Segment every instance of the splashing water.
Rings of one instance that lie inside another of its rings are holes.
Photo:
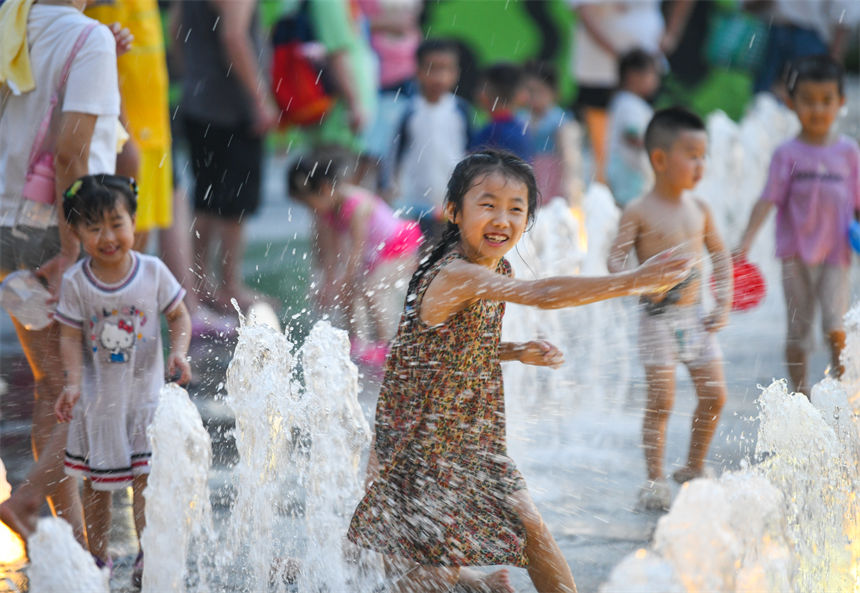
[[[28,538],[28,551],[31,563],[28,572],[30,591],[37,592],[65,591],[71,593],[108,593],[109,570],[99,570],[92,556],[80,546],[75,539],[70,525],[64,520],[50,517],[38,520],[36,532]]]
[[[235,495],[220,564],[224,566],[236,566],[248,591],[265,590],[281,541],[277,536],[278,503],[283,499],[283,479],[290,474],[290,450],[295,447],[290,431],[298,422],[293,416],[301,397],[299,385],[293,380],[292,343],[282,334],[265,325],[253,324],[245,325],[243,320],[233,358],[227,372],[227,403],[235,415],[234,435],[240,460],[232,472]]]
[[[189,552],[210,549],[214,544],[208,483],[208,477],[212,456],[210,439],[198,411],[184,390],[173,382],[162,387],[156,413],[148,431],[153,452],[152,467],[144,493],[147,526],[142,535],[142,545],[146,559],[143,578],[143,593],[156,593],[164,591],[184,592],[186,588],[188,559]],[[197,576],[204,574],[201,564],[202,554],[197,552],[194,556]],[[202,590],[199,577],[197,590]]]

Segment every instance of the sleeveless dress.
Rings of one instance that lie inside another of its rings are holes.
[[[428,270],[418,286],[415,301],[407,304],[387,362],[376,410],[375,444],[380,473],[354,511],[347,537],[356,544],[386,554],[409,558],[423,565],[447,566],[498,565],[528,566],[524,553],[525,530],[508,496],[526,487],[525,481],[506,452],[504,398],[498,349],[505,303],[481,300],[460,311],[444,323],[430,327],[418,315],[426,289],[441,269],[462,255],[450,253]],[[512,268],[504,258],[495,271],[509,276]]]

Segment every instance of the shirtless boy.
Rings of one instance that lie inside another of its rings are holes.
[[[639,495],[640,508],[665,511],[671,505],[671,493],[663,468],[666,427],[674,399],[676,364],[681,361],[687,367],[695,387],[698,403],[692,421],[692,432],[687,463],[672,475],[680,484],[703,474],[705,455],[714,434],[726,395],[721,352],[714,334],[727,323],[732,287],[730,257],[716,229],[712,215],[705,202],[685,192],[694,188],[702,177],[708,140],[704,124],[698,116],[679,107],[660,110],[652,118],[645,133],[645,147],[656,176],[652,190],[628,205],[619,223],[619,231],[610,251],[608,265],[610,272],[623,271],[632,248],[640,262],[672,247],[698,262],[687,279],[666,293],[646,295],[640,299],[639,354],[646,371],[647,401],[643,424],[643,442],[648,478]],[[701,297],[705,249],[710,255],[718,287],[715,309],[704,315]]]

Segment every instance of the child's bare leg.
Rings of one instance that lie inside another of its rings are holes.
[[[112,502],[111,491],[102,491],[93,489],[90,480],[84,480],[83,495],[84,514],[85,518],[90,552],[103,561],[108,561],[108,543],[111,520]]]
[[[457,583],[460,571],[459,567],[431,567],[417,565],[396,582],[393,589],[396,593],[446,593]]]
[[[541,593],[576,593],[577,589],[569,566],[560,549],[542,519],[527,490],[519,490],[512,495],[514,506],[526,530],[526,546],[525,553],[529,561],[528,572],[536,590]]]
[[[468,593],[514,593],[514,590],[510,583],[508,570],[504,568],[485,574],[475,570],[465,567],[460,569],[458,585]]]
[[[841,362],[841,354],[845,347],[846,337],[846,332],[843,330],[833,330],[828,333],[828,341],[831,353],[831,369],[832,375],[839,380],[844,372],[844,368]]]
[[[146,525],[145,512],[145,499],[143,493],[148,481],[148,474],[144,474],[133,477],[133,508],[134,522],[139,546],[140,548],[140,540],[142,532]]]
[[[690,447],[686,466],[675,472],[672,477],[678,482],[682,483],[702,475],[704,467],[704,460],[718,424],[720,414],[726,399],[726,389],[722,361],[716,360],[707,365],[689,369],[696,391],[698,402],[692,421]]]
[[[645,368],[647,385],[647,400],[643,423],[643,443],[648,479],[652,481],[662,479],[664,475],[663,469],[666,428],[671,410],[673,406],[675,389],[675,368],[671,366],[650,366]]]
[[[786,347],[786,359],[789,376],[791,380],[793,391],[809,395],[809,391],[807,383],[807,354],[805,350],[802,346],[794,344],[788,344]]]

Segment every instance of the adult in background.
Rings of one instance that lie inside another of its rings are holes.
[[[577,13],[577,27],[574,33],[573,64],[573,76],[578,86],[577,107],[586,127],[594,159],[594,179],[604,183],[607,151],[608,116],[607,108],[613,91],[618,85],[618,61],[621,56],[633,49],[640,48],[654,55],[659,53],[664,30],[664,20],[660,10],[660,0],[603,1],[597,0],[568,0]]]
[[[145,250],[150,231],[168,228],[172,225],[172,202],[173,190],[170,121],[168,102],[168,78],[161,20],[156,0],[100,0],[95,5],[87,9],[85,14],[105,24],[117,22],[127,26],[134,38],[133,47],[118,60],[118,76],[121,99],[121,118],[130,136],[117,158],[116,174],[134,178],[139,188],[135,238],[135,250]]]
[[[244,284],[240,270],[244,248],[243,221],[259,207],[264,134],[276,125],[279,113],[269,92],[258,60],[262,52],[262,36],[259,25],[257,0],[207,0],[181,3],[182,53],[184,60],[183,92],[180,107],[184,120],[195,181],[193,194],[195,215],[194,240],[195,265],[206,283],[200,296],[222,311],[230,311],[232,297],[244,309],[261,297]],[[214,248],[220,239],[219,269],[215,275],[210,267]]]
[[[49,128],[43,147],[53,154],[55,202],[61,204],[63,191],[76,179],[91,172],[113,173],[115,167],[120,103],[117,79],[117,52],[127,50],[130,39],[82,15],[88,0],[7,0],[0,10],[0,33],[4,41],[0,61],[0,138],[5,139],[0,144],[0,278],[20,269],[31,269],[44,280],[53,296],[57,299],[62,274],[79,258],[80,244],[57,212],[39,226],[24,216],[22,193],[39,127],[51,107],[51,97],[61,83],[61,75],[81,33],[89,26],[94,26],[71,61],[61,101],[54,110],[54,125]],[[75,482],[64,477],[62,464],[68,426],[57,423],[52,410],[64,386],[59,351],[59,328],[55,322],[40,330],[29,330],[13,318],[15,329],[34,376],[36,401],[33,410],[32,445],[37,462],[27,479],[0,508],[0,520],[25,537],[34,530],[39,508],[45,494],[56,514],[69,521],[80,543],[86,541],[80,503]]]

